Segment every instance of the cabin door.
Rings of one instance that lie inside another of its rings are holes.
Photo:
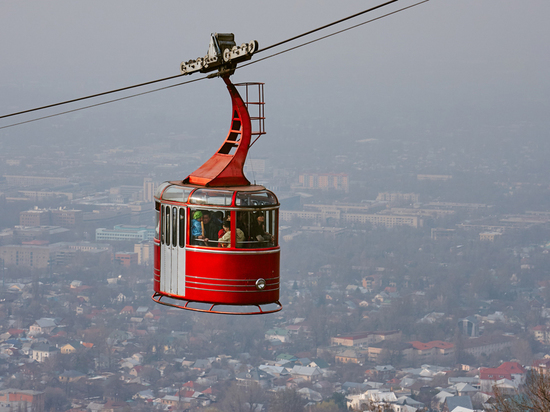
[[[161,250],[161,272],[160,287],[162,292],[181,296],[185,296],[185,243],[186,227],[185,223],[186,217],[186,208],[184,207],[165,205],[163,208],[162,224],[163,234]]]

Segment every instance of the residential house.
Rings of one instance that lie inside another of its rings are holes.
[[[7,389],[2,389],[0,392],[0,410],[19,410],[26,406],[30,409],[40,411],[44,410],[45,397],[43,392],[31,390]]]
[[[59,346],[60,353],[63,354],[71,354],[76,352],[81,349],[88,349],[94,346],[90,343],[86,343],[79,341],[73,341]]]
[[[468,409],[473,411],[473,407],[471,399],[469,396],[452,396],[446,398],[443,407],[443,412],[452,412],[456,410],[456,408],[460,407]]]
[[[384,392],[378,389],[372,389],[358,395],[347,395],[347,404],[348,408],[352,408],[356,410],[366,410],[366,408],[371,406],[375,406],[386,403],[396,403],[397,398],[393,392]]]
[[[35,323],[30,326],[29,330],[29,334],[34,336],[39,335],[45,334],[49,334],[58,326],[54,318],[40,318]]]
[[[373,362],[378,364],[383,363],[392,363],[404,359],[412,359],[413,348],[412,344],[390,341],[383,341],[370,345],[367,349],[368,362]]]
[[[531,332],[536,340],[546,345],[550,344],[550,326],[546,325],[539,325],[532,328],[531,327]]]
[[[335,355],[335,362],[338,363],[349,363],[362,364],[366,361],[366,356],[357,351],[349,349],[341,353]]]
[[[498,335],[482,335],[481,337],[468,339],[463,342],[463,351],[476,357],[483,355],[489,355],[512,347],[517,338],[510,336],[496,334]]]
[[[331,337],[331,345],[336,346],[347,346],[351,347],[366,346],[383,341],[387,340],[400,341],[402,334],[399,330],[393,330],[391,331],[385,331],[363,332],[341,336]]]
[[[550,372],[550,358],[546,358],[542,359],[536,360],[532,363],[532,368],[537,370],[538,372],[542,374],[546,374]]]
[[[452,343],[441,341],[433,341],[425,343],[417,341],[411,341],[410,343],[413,348],[411,355],[412,360],[421,364],[429,363],[444,364],[450,364],[454,362],[455,349]]]
[[[322,370],[322,369],[326,369],[330,367],[330,365],[325,360],[316,358],[318,359],[314,359],[308,364],[304,366],[315,367],[317,367]]]
[[[120,312],[121,315],[134,315],[135,313],[135,311],[133,307],[131,306],[125,306]]]
[[[47,359],[59,353],[57,348],[48,344],[42,343],[44,344],[38,344],[32,348],[32,359],[40,363],[44,362]]]
[[[282,342],[289,342],[291,338],[291,331],[287,329],[271,329],[265,332],[265,339],[269,341],[274,340],[278,340]]]
[[[276,378],[282,377],[289,376],[289,372],[286,368],[282,366],[270,365],[260,365],[258,368],[263,371],[275,377]]]
[[[86,375],[80,372],[74,370],[70,370],[68,371],[66,370],[58,376],[59,381],[63,383],[66,383],[75,382],[85,377]]]
[[[259,368],[253,368],[251,370],[237,374],[235,377],[237,381],[238,385],[249,387],[253,384],[257,384],[263,389],[271,388],[273,384],[273,376],[263,370]]]
[[[516,387],[523,382],[525,378],[526,371],[518,362],[505,362],[496,368],[480,368],[480,388],[482,392],[491,393],[493,387],[497,381],[504,379],[511,381]]]
[[[315,368],[305,366],[295,365],[290,372],[290,373],[293,378],[301,378],[309,382],[313,382],[317,380],[322,376],[322,372],[319,368],[315,367]]]

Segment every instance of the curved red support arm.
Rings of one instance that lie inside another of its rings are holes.
[[[243,170],[251,139],[251,123],[249,114],[245,104],[235,87],[231,82],[228,77],[222,77],[226,84],[232,100],[232,120],[230,129],[228,135],[219,150],[206,162],[200,167],[188,176],[183,182],[203,186],[238,186],[251,185],[244,175]]]

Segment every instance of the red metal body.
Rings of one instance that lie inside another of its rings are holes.
[[[220,148],[210,159],[183,181],[187,183],[208,186],[228,186],[249,185],[250,183],[243,174],[243,169],[251,140],[251,123],[249,114],[244,102],[235,87],[230,81],[228,77],[224,78],[232,100],[233,113],[231,125],[228,135]]]
[[[261,186],[251,185],[244,175],[243,168],[253,132],[247,106],[228,77],[224,79],[232,99],[232,118],[229,133],[221,148],[202,166],[182,181],[166,182],[160,186],[155,197],[157,220],[157,230],[154,242],[154,300],[159,303],[179,308],[206,312],[230,314],[259,314],[276,312],[282,309],[279,299],[279,271],[280,249],[278,245],[278,201],[275,195]],[[216,234],[216,229],[221,226],[222,220],[229,223]]]

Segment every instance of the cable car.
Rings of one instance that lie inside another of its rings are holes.
[[[243,168],[253,135],[259,136],[265,133],[263,125],[264,118],[263,83],[248,83],[237,85],[246,87],[246,104],[229,78],[234,70],[226,65],[219,73],[226,85],[232,99],[232,118],[229,132],[221,147],[210,159],[184,180],[165,182],[159,186],[155,195],[156,230],[154,242],[154,289],[153,300],[161,304],[194,311],[228,314],[261,314],[277,312],[282,309],[279,299],[279,273],[280,251],[278,240],[278,219],[279,203],[275,194],[262,186],[250,183],[244,175]],[[253,105],[258,108],[258,115],[252,119],[260,125],[259,131],[252,131],[252,123],[248,108]],[[257,85],[258,100],[249,101],[250,89]],[[224,57],[224,51],[219,48],[214,52]]]

